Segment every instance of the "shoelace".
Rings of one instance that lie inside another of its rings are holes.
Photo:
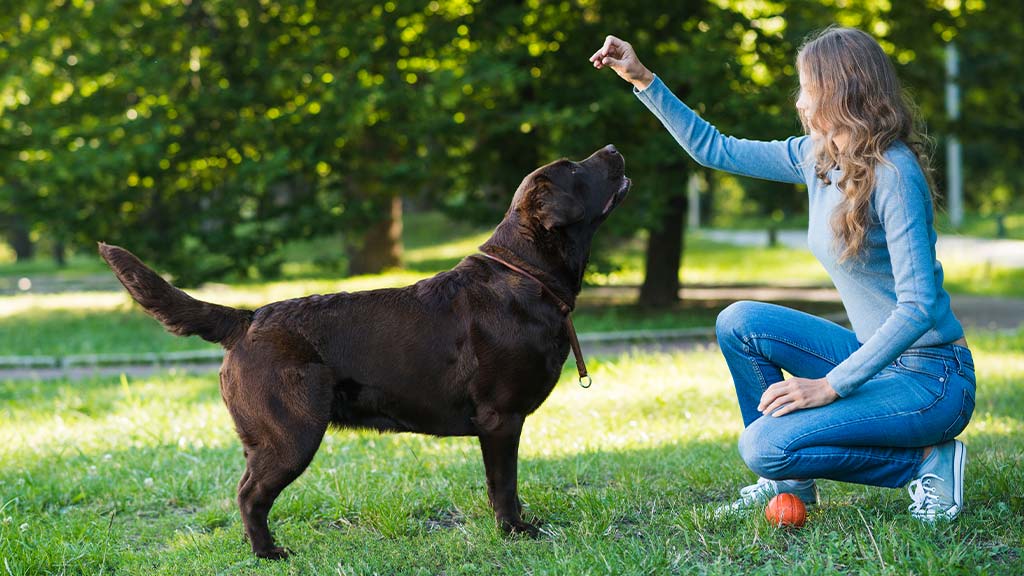
[[[740,489],[740,495],[742,500],[756,499],[760,494],[765,493],[774,492],[773,481],[762,478],[760,478],[756,484],[747,486]]]
[[[910,507],[910,511],[915,513],[922,512],[931,512],[940,507],[938,500],[938,496],[935,492],[935,487],[932,482],[933,479],[942,483],[943,479],[937,475],[929,473],[924,475],[918,479],[911,482],[908,486],[908,491],[913,502]]]
[[[764,478],[760,478],[756,484],[746,486],[740,489],[740,499],[718,507],[715,511],[715,515],[719,517],[725,514],[730,514],[737,511],[745,509],[763,499],[759,497],[761,493],[774,493],[772,486],[773,482]]]

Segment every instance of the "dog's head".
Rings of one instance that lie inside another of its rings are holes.
[[[631,182],[624,174],[624,158],[613,145],[608,145],[594,153],[586,159],[578,162],[567,159],[562,159],[540,167],[525,178],[515,194],[510,212],[516,212],[519,222],[538,233],[558,231],[578,239],[589,239],[597,228],[622,201],[628,192]]]
[[[542,271],[550,276],[559,278],[563,285],[574,294],[579,293],[594,234],[598,227],[623,200],[632,182],[624,174],[624,159],[614,146],[608,145],[581,161],[562,159],[538,168],[525,178],[517,190],[505,218],[481,249],[507,256],[512,254],[519,263],[529,263],[535,272]]]

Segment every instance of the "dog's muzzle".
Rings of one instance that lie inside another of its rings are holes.
[[[623,176],[618,190],[610,196],[602,212],[602,216],[607,215],[615,205],[617,205],[624,197],[628,191],[631,185],[631,180],[627,177]]]

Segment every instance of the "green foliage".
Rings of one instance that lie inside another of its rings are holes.
[[[97,239],[126,243],[186,284],[255,268],[271,276],[281,263],[272,256],[285,239],[360,230],[373,221],[384,197],[418,190],[428,182],[444,187],[444,169],[426,157],[429,151],[443,159],[444,147],[430,144],[444,139],[444,117],[432,112],[443,89],[431,81],[451,74],[438,66],[438,53],[452,33],[448,15],[423,12],[399,13],[394,4],[358,3],[211,2],[72,3],[32,2],[0,32],[11,54],[1,120],[20,162],[5,179],[4,196],[14,210],[30,214],[55,234],[70,234],[83,243]],[[431,35],[409,34],[422,28]]]
[[[357,236],[378,218],[395,194],[443,207],[462,218],[494,223],[523,176],[539,164],[563,156],[580,158],[610,141],[623,150],[636,183],[630,200],[609,224],[620,235],[657,227],[668,199],[678,194],[694,167],[659,124],[610,71],[594,71],[586,60],[609,32],[625,37],[676,93],[725,132],[751,138],[779,138],[800,131],[792,107],[795,51],[807,33],[832,22],[863,27],[876,35],[898,63],[927,120],[941,134],[954,129],[963,135],[968,162],[969,202],[988,215],[1014,207],[1021,151],[1020,51],[1005,50],[1024,36],[1012,2],[743,2],[688,0],[669,4],[654,2],[459,0],[424,3],[345,1],[220,0],[113,2],[34,0],[4,6],[0,21],[0,220],[24,222],[50,240],[89,248],[96,239],[125,243],[187,285],[227,275],[273,277],[283,264],[278,250],[287,240]],[[964,54],[964,121],[949,127],[942,120],[942,42],[956,38]],[[743,181],[747,199],[762,213],[800,213],[806,200],[793,187]]]
[[[944,2],[946,9],[937,10],[934,2],[915,0],[908,2],[894,2],[888,18],[888,37],[901,74],[910,86],[934,137],[941,138],[951,134],[959,136],[963,144],[965,199],[967,205],[989,217],[1024,208],[1020,194],[1009,193],[1024,186],[1024,176],[1018,168],[1024,160],[1024,107],[1020,98],[1024,91],[1024,52],[1015,48],[1024,44],[1024,22],[1020,17],[1020,4],[1013,2]],[[953,122],[947,118],[945,110],[945,44],[955,42],[960,55],[958,82],[961,88],[960,120]],[[945,147],[940,139],[934,155],[940,189],[944,189]]]

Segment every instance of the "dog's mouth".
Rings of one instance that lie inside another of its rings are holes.
[[[621,203],[627,194],[631,185],[631,179],[622,175],[618,190],[610,196],[602,212],[602,216],[606,215]]]

